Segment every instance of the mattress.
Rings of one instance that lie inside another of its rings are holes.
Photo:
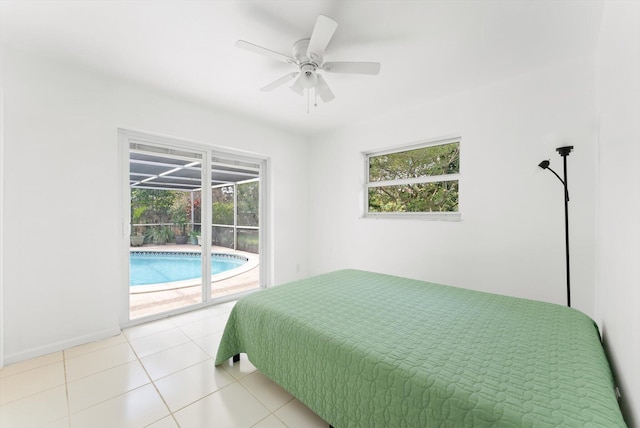
[[[582,312],[558,305],[503,296],[357,270],[342,270],[263,290],[240,299],[235,306],[226,325],[216,360],[217,365],[239,353],[246,353],[253,365],[335,427],[512,427],[583,426],[621,427],[625,425],[615,397],[612,375],[595,323]]]

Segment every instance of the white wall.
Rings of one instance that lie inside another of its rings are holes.
[[[573,144],[577,149],[568,157],[572,255],[572,306],[592,316],[594,311],[595,123],[594,58],[582,58],[535,71],[507,81],[452,96],[353,126],[334,134],[318,137],[311,147],[312,170],[311,187],[311,241],[310,246],[311,274],[347,267],[376,271],[497,293],[566,304],[563,187],[553,174],[536,167],[541,160],[550,158],[552,167],[562,176],[561,158],[553,149],[563,144]],[[361,153],[450,134],[461,135],[460,222],[362,219],[363,203],[364,161]]]
[[[128,84],[52,61],[27,56],[6,49],[3,54],[5,99],[4,216],[4,354],[7,363],[63,348],[117,332],[122,294],[120,256],[122,245],[117,128],[132,129],[256,153],[271,157],[271,207],[278,207],[271,223],[274,255],[273,282],[279,283],[305,276],[307,267],[308,191],[306,168],[308,146],[306,139],[226,113],[133,84]]]
[[[618,379],[622,395],[622,407],[629,427],[640,425],[640,138],[640,2],[606,2],[597,55],[597,88],[599,127],[598,138],[597,264],[596,318],[600,325],[610,360]]]
[[[1,69],[0,71],[0,368],[4,366],[4,339],[3,335],[4,327],[4,313],[3,308],[4,290],[4,267],[3,258],[4,250],[2,237],[4,234],[4,223],[3,219],[4,215],[4,148],[4,127],[3,123],[4,115],[4,91],[2,85]]]

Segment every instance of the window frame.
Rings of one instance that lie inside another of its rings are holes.
[[[461,164],[458,173],[454,174],[445,174],[406,179],[389,180],[381,181],[370,181],[370,173],[369,169],[371,157],[404,152],[429,147],[444,145],[454,143],[458,143],[460,150],[460,159],[462,159],[462,136],[456,135],[420,141],[420,142],[380,150],[363,152],[364,166],[364,195],[363,218],[372,218],[376,219],[385,218],[418,219],[426,220],[457,221],[461,221],[460,198]],[[458,181],[458,211],[450,212],[369,212],[369,188],[388,186],[411,184],[421,184],[439,182],[444,182],[447,181]]]

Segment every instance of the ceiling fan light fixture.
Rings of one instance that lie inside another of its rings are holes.
[[[301,67],[300,78],[300,84],[305,88],[311,88],[316,86],[317,80],[316,67],[311,64],[306,64]]]

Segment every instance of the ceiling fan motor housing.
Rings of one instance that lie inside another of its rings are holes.
[[[307,52],[310,40],[308,37],[307,39],[303,39],[299,40],[293,44],[292,51],[293,56],[298,62],[300,64],[306,63],[312,61],[307,56]]]

